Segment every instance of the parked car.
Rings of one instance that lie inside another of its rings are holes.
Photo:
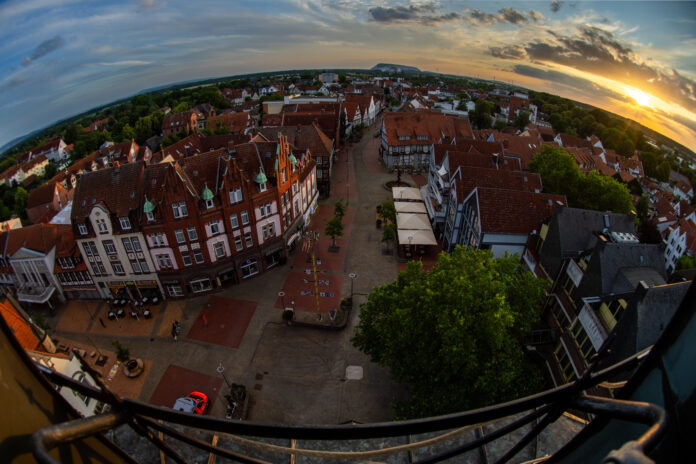
[[[188,396],[178,398],[174,404],[173,409],[184,412],[199,414],[205,414],[208,408],[209,404],[208,396],[202,392],[194,391],[187,395]]]

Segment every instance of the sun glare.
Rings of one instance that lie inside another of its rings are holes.
[[[637,104],[642,106],[653,107],[651,100],[652,99],[651,95],[644,92],[638,89],[627,87],[625,89],[627,94],[636,101]]]

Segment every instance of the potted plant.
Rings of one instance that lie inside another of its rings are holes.
[[[130,358],[130,353],[129,349],[124,346],[117,340],[112,342],[112,344],[115,348],[116,352],[116,357],[119,362],[123,363],[127,362]]]

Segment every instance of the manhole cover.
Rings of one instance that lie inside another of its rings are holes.
[[[346,373],[345,375],[346,379],[351,380],[361,380],[363,377],[363,368],[364,367],[360,366],[351,365],[346,367]]]

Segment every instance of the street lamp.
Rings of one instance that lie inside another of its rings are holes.
[[[354,280],[357,276],[357,274],[355,273],[351,273],[350,272],[349,277],[351,280],[351,288],[350,295],[352,301],[353,293],[353,286]]]
[[[281,301],[282,303],[283,309],[285,309],[285,305],[284,300],[285,292],[283,291],[279,291],[278,294],[279,297],[281,297]]]
[[[229,388],[231,388],[231,386],[224,373],[225,368],[220,361],[219,363],[216,370],[219,374],[221,374],[224,380],[228,387]]]

